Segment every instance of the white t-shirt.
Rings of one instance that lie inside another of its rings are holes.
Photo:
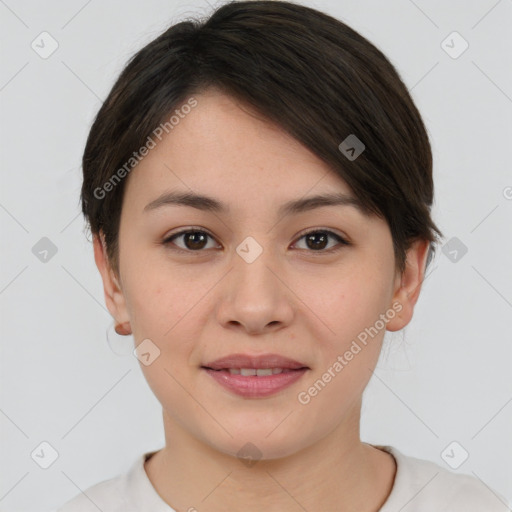
[[[388,446],[372,445],[391,454],[396,459],[397,469],[391,493],[378,512],[511,512],[510,503],[502,496],[473,476],[452,472],[432,462],[404,455],[394,447]],[[164,502],[151,483],[144,469],[144,461],[155,452],[149,452],[140,456],[126,473],[92,486],[59,508],[56,512],[132,512],[177,512]]]

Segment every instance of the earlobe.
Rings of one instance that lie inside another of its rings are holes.
[[[123,292],[108,259],[106,244],[102,233],[93,236],[93,243],[95,263],[100,273],[102,279],[103,285],[105,302],[109,311],[116,321],[120,323],[124,323],[129,322],[129,318],[127,314],[126,305]]]
[[[428,252],[430,245],[429,241],[420,239],[413,242],[407,252],[406,264],[403,273],[397,276],[395,283],[395,290],[391,304],[399,303],[400,307],[395,309],[399,311],[394,318],[387,323],[386,329],[389,331],[397,331],[403,328],[411,321],[413,314],[415,305],[418,300],[424,278]]]

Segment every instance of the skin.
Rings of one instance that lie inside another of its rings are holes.
[[[328,206],[278,219],[276,211],[283,202],[323,192],[352,193],[344,181],[300,143],[235,100],[212,88],[194,96],[199,103],[129,174],[122,210],[119,237],[120,273],[112,271],[101,237],[94,236],[94,257],[102,278],[106,303],[115,321],[131,327],[136,344],[149,337],[161,353],[149,366],[140,366],[151,388],[161,404],[167,445],[145,463],[146,474],[162,499],[177,510],[223,511],[230,510],[261,511],[378,511],[392,490],[396,467],[393,456],[360,441],[359,428],[362,395],[376,365],[385,331],[398,331],[410,322],[424,275],[428,241],[418,240],[409,248],[405,272],[397,273],[389,227],[383,218],[367,216],[350,206]],[[299,381],[269,398],[244,399],[223,389],[200,366],[234,352],[256,354],[275,352],[299,361],[310,368]],[[308,389],[348,349],[359,333],[371,325],[395,303],[401,304],[401,310],[306,406],[298,402],[297,393]],[[145,213],[144,206],[167,190],[191,191],[212,196],[230,206],[229,215],[200,211],[189,206],[167,205]],[[352,243],[345,247],[332,237],[320,250],[308,243],[303,233],[324,228],[337,233]],[[264,250],[250,265],[236,253],[237,246],[250,235]],[[201,245],[184,235],[165,245],[165,238],[185,228],[206,230],[211,236]],[[236,453],[249,441],[263,454],[252,467],[241,462]]]

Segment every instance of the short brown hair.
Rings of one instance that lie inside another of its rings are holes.
[[[92,124],[83,156],[82,210],[93,234],[104,233],[110,263],[115,271],[119,269],[118,234],[125,178],[99,197],[98,191],[130,158],[135,150],[143,146],[150,134],[189,96],[213,86],[253,107],[267,119],[276,123],[329,165],[346,183],[367,210],[387,220],[392,236],[397,270],[404,271],[406,251],[416,238],[430,241],[429,263],[440,231],[431,219],[430,212],[433,200],[432,153],[425,126],[409,92],[391,63],[373,44],[341,21],[317,10],[283,0],[231,1],[218,8],[206,19],[192,19],[175,24],[136,53],[125,66]],[[338,146],[350,135],[355,135],[366,147],[355,160],[347,159]]]

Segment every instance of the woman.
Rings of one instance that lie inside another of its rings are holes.
[[[383,512],[439,510],[505,512],[505,500],[473,478],[406,455],[392,446],[375,446],[360,441],[359,429],[362,395],[378,359],[385,331],[398,331],[410,322],[439,231],[429,215],[433,199],[432,155],[424,124],[396,70],[377,48],[340,21],[315,10],[282,0],[226,3],[204,21],[177,23],[137,53],[125,67],[93,123],[83,158],[82,206],[93,233],[95,260],[102,277],[106,302],[119,334],[133,334],[143,374],[162,407],[166,441],[163,449],[142,455],[127,473],[91,487],[59,510],[66,512],[88,510],[159,511],[286,510]]]

